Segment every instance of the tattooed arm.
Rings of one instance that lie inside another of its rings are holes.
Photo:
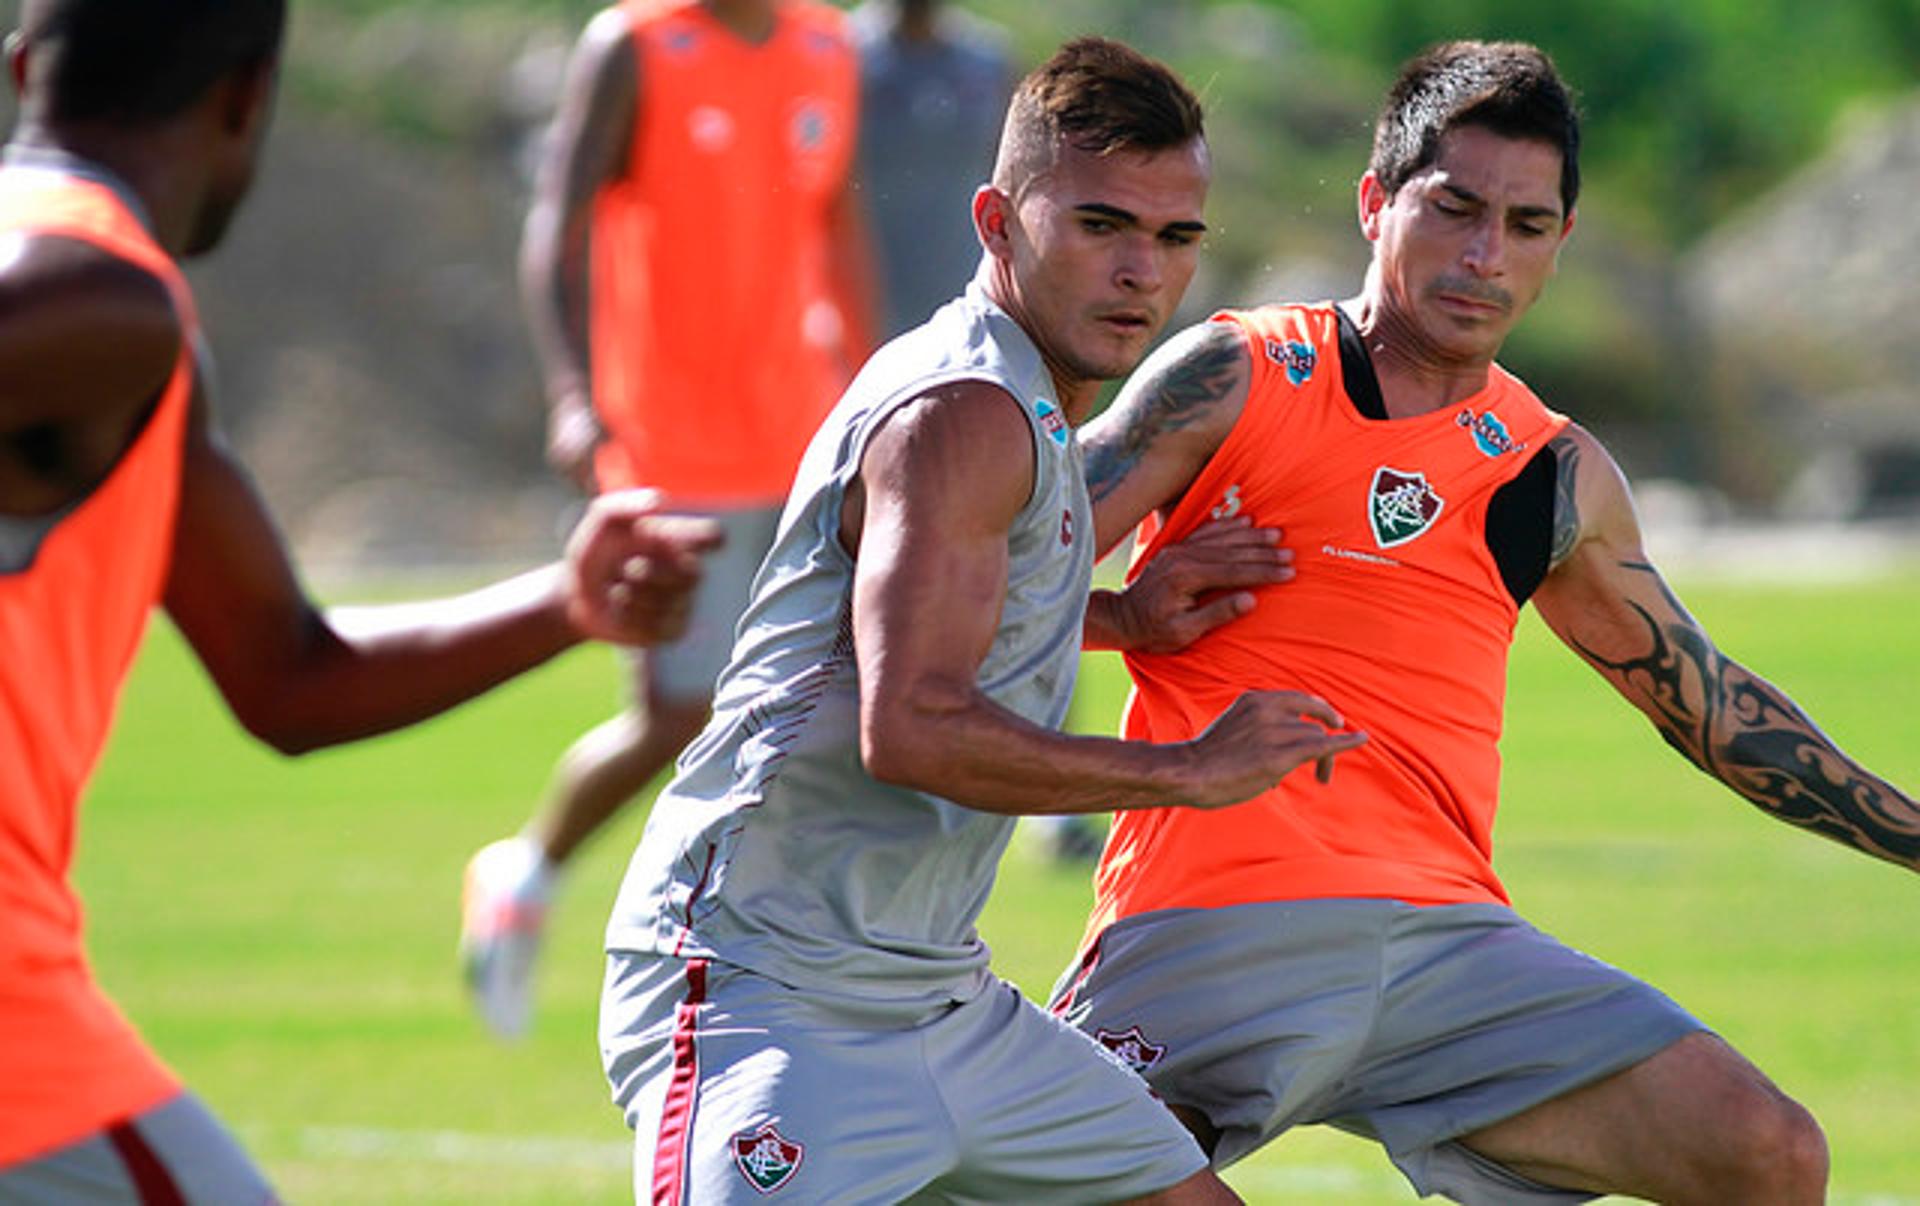
[[[1722,654],[1648,561],[1626,482],[1606,450],[1587,432],[1571,426],[1555,442],[1560,483],[1555,506],[1552,569],[1533,599],[1542,617],[1556,633],[1650,719],[1670,746],[1763,811],[1869,854],[1912,868],[1920,868],[1920,804],[1850,759],[1779,689]]]
[[[1223,322],[1203,322],[1169,339],[1127,381],[1111,406],[1081,432],[1099,552],[1107,553],[1150,512],[1174,505],[1236,424],[1247,399],[1252,370],[1250,354],[1239,327]]]

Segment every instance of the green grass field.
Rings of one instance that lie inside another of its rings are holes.
[[[466,1012],[453,962],[459,875],[469,851],[519,824],[559,750],[618,700],[618,676],[608,654],[587,649],[413,733],[289,763],[251,744],[226,716],[171,630],[150,639],[84,815],[78,877],[90,908],[91,945],[102,980],[178,1070],[237,1130],[293,1202],[580,1203],[628,1201],[627,1133],[607,1101],[594,1043],[600,929],[642,818],[636,808],[581,859],[557,910],[534,1036],[514,1048],[496,1045]],[[1836,1203],[1920,1203],[1920,880],[1766,820],[1670,754],[1640,719],[1528,618],[1514,660],[1499,866],[1523,912],[1563,938],[1661,985],[1743,1049],[1823,1120],[1833,1149]],[[1830,587],[1679,585],[1725,649],[1787,688],[1848,750],[1897,782],[1920,788],[1920,575]],[[1075,943],[1087,897],[1086,879],[1016,845],[983,926],[1002,972],[1040,997]],[[1327,1131],[1294,1133],[1229,1174],[1250,1202],[1394,1203],[1412,1196],[1375,1149]],[[1125,678],[1114,658],[1090,660],[1079,716],[1090,727],[1111,726]]]

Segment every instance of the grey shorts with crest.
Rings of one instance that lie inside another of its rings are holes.
[[[1055,989],[1053,1011],[1129,1060],[1169,1104],[1197,1109],[1221,1132],[1213,1164],[1226,1167],[1294,1125],[1324,1123],[1378,1141],[1417,1191],[1474,1203],[1573,1202],[1593,1197],[1528,1182],[1453,1141],[1643,1060],[1704,1026],[1659,991],[1546,935],[1504,907],[1488,904],[1417,907],[1390,900],[1324,899],[1150,912],[1116,922]]]
[[[892,1206],[897,1203],[1053,1203],[1076,1206],[1143,1196],[1173,1186],[1206,1168],[1199,1146],[1126,1066],[995,978],[970,999],[932,1007],[805,992],[728,965],[613,950],[609,956],[600,1027],[602,1056],[616,1102],[635,1131],[635,1200],[694,1206],[813,1204]]]

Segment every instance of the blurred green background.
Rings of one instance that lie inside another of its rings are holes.
[[[1347,0],[1342,4],[986,0],[966,7],[1005,26],[1022,64],[1081,30],[1123,37],[1182,68],[1207,99],[1218,168],[1209,252],[1188,312],[1270,298],[1345,295],[1366,261],[1351,201],[1379,95],[1403,55],[1441,36],[1521,37],[1546,46],[1583,97],[1586,189],[1559,277],[1504,358],[1552,403],[1598,430],[1636,479],[1661,556],[1722,645],[1779,681],[1856,754],[1898,782],[1920,783],[1914,732],[1920,579],[1908,558],[1920,489],[1920,307],[1913,272],[1920,259],[1920,1],[1640,0]],[[148,648],[84,818],[79,870],[102,978],[164,1052],[258,1152],[291,1200],[317,1202],[612,1202],[626,1199],[625,1132],[606,1101],[592,1040],[601,924],[642,817],[636,809],[588,851],[562,900],[534,1038],[496,1047],[464,1012],[451,959],[460,867],[469,850],[521,821],[559,749],[619,699],[611,658],[586,650],[418,732],[289,764],[257,749],[226,719],[168,630]],[[222,253],[192,270],[223,372],[222,414],[305,560],[328,586],[433,563],[446,575],[550,554],[566,496],[540,465],[541,409],[511,276],[528,161],[569,43],[595,5],[574,0],[297,0],[282,112],[258,193]],[[1550,930],[1664,986],[1753,1056],[1828,1125],[1838,1203],[1920,1203],[1920,957],[1910,877],[1766,822],[1682,764],[1529,618],[1515,659],[1500,867],[1522,908]],[[1022,847],[1010,857],[986,927],[1002,970],[1040,996],[1077,938],[1087,884]],[[1371,1148],[1308,1131],[1245,1164],[1232,1179],[1253,1202],[1397,1202],[1409,1195]],[[1080,723],[1108,730],[1120,699],[1114,662],[1093,658]]]

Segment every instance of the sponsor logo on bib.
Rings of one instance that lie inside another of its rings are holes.
[[[1312,377],[1316,364],[1316,353],[1311,345],[1297,341],[1286,341],[1270,338],[1265,341],[1265,350],[1268,358],[1284,367],[1289,382],[1296,387],[1302,386]]]
[[[1456,424],[1471,431],[1478,450],[1484,455],[1490,458],[1513,452],[1525,451],[1527,444],[1515,442],[1499,418],[1490,412],[1476,414],[1471,408],[1462,410],[1456,417]]]
[[[1034,402],[1034,410],[1041,427],[1057,446],[1066,447],[1069,439],[1069,425],[1060,409],[1050,400],[1038,397]]]
[[[773,1123],[769,1122],[754,1132],[743,1132],[734,1136],[731,1141],[734,1162],[741,1173],[758,1192],[770,1194],[785,1186],[796,1174],[804,1156],[804,1146],[780,1135]]]
[[[1403,544],[1423,534],[1440,515],[1445,505],[1444,500],[1430,487],[1422,473],[1402,471],[1383,466],[1376,469],[1369,494],[1369,519],[1376,542],[1383,549]]]

